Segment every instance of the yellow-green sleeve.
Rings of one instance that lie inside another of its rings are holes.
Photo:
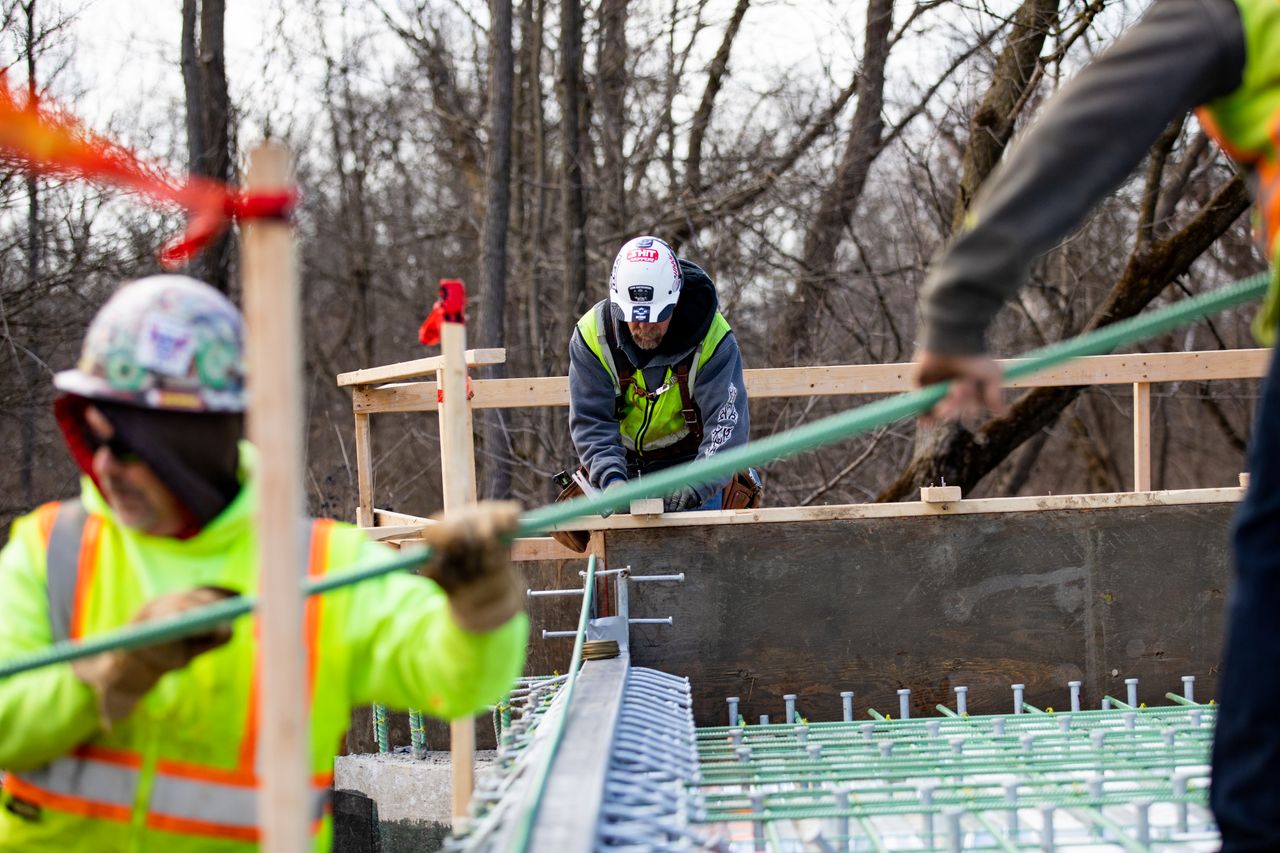
[[[352,704],[380,703],[397,709],[418,709],[447,720],[478,712],[505,696],[523,670],[528,630],[528,620],[523,612],[494,631],[475,635],[458,627],[452,619],[446,594],[433,582],[407,573],[397,573],[352,586],[346,623],[351,652]],[[361,553],[362,561],[387,555],[384,548],[370,545]]]
[[[0,769],[21,770],[39,766],[68,752],[97,732],[98,722],[92,691],[73,674],[70,664],[59,664],[0,679]],[[34,514],[16,520],[8,543],[0,553],[0,601],[4,610],[0,622],[0,663],[46,647],[52,642],[45,582],[43,544]]]

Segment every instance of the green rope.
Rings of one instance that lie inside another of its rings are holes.
[[[577,518],[629,506],[630,501],[664,495],[686,485],[712,483],[742,470],[806,451],[926,412],[947,394],[948,383],[939,384],[890,397],[724,451],[636,479],[597,494],[547,506],[523,515],[519,535],[545,533]],[[1008,380],[1019,379],[1077,357],[1102,354],[1263,296],[1267,289],[1270,275],[1265,273],[1041,349],[1009,365],[1003,375]],[[110,650],[151,645],[204,631],[253,612],[257,602],[250,596],[224,601],[168,619],[133,625],[80,642],[60,642],[0,666],[0,678]],[[331,573],[302,587],[308,597],[420,565],[429,557],[429,550],[358,565],[346,571]]]

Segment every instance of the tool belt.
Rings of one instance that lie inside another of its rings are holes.
[[[753,509],[763,505],[763,487],[752,478],[749,472],[737,472],[722,491],[722,508],[728,510]],[[562,545],[578,553],[585,553],[590,543],[590,532],[583,530],[558,530],[551,533],[552,538]],[[570,481],[559,494],[555,502],[563,502],[583,495],[582,489],[574,482]],[[577,470],[587,477],[587,471],[583,466],[579,466]]]

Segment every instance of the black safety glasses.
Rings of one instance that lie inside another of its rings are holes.
[[[118,462],[126,464],[141,461],[140,455],[125,441],[118,435],[114,435],[109,438],[103,438],[97,435],[90,430],[86,430],[87,443],[91,452],[96,454],[99,449],[105,447]]]

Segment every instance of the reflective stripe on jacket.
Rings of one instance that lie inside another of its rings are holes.
[[[1197,113],[1203,127],[1233,159],[1253,170],[1257,180],[1255,221],[1273,271],[1270,291],[1254,325],[1255,335],[1265,344],[1273,344],[1280,315],[1280,3],[1275,0],[1237,0],[1246,44],[1246,60],[1241,84],[1235,91],[1200,108]]]
[[[609,301],[605,300],[598,303],[578,320],[577,327],[586,345],[604,366],[612,381],[619,401],[620,435],[624,448],[640,453],[668,448],[691,434],[684,417],[681,396],[673,368],[668,367],[662,385],[651,393],[646,387],[642,370],[635,370],[633,379],[624,392],[613,353],[607,338]],[[717,310],[708,331],[694,352],[689,368],[687,384],[692,395],[698,370],[711,358],[720,342],[732,330],[728,322]]]
[[[0,766],[11,771],[0,793],[0,849],[38,853],[244,853],[257,849],[256,789],[260,760],[256,727],[259,668],[256,618],[236,620],[231,641],[162,678],[126,719],[101,732],[92,693],[65,663],[0,680]],[[309,706],[310,730],[306,738],[314,795],[309,809],[316,851],[331,849],[331,822],[323,812],[333,766],[354,706],[379,702],[397,709],[419,708],[444,720],[474,713],[503,696],[522,669],[528,621],[522,614],[489,634],[470,634],[453,624],[446,595],[432,581],[397,572],[310,598],[304,612],[309,690],[296,700]],[[257,594],[256,482],[252,476],[253,448],[242,445],[242,490],[230,507],[193,538],[182,540],[146,536],[121,525],[88,478],[82,481],[83,522],[61,521],[75,504],[49,504],[16,521],[0,557],[0,661],[45,648],[58,637],[90,637],[125,626],[143,605],[161,594],[210,584],[249,594]],[[297,534],[308,536],[309,572],[317,575],[386,556],[387,550],[350,525],[325,520],[301,525]]]

